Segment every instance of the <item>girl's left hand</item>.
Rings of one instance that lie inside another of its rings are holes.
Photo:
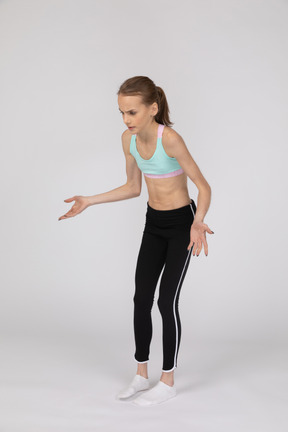
[[[190,230],[190,242],[187,249],[189,251],[193,246],[192,255],[200,256],[199,255],[202,249],[202,245],[204,245],[204,251],[206,256],[208,256],[208,246],[206,238],[206,231],[210,234],[214,234],[214,233],[208,226],[208,225],[202,222],[193,222],[193,223]]]

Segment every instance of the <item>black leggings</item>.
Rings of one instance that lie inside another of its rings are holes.
[[[152,337],[152,325],[151,312],[156,286],[161,272],[165,263],[160,283],[159,296],[157,303],[162,317],[163,331],[163,372],[171,372],[177,365],[177,359],[181,336],[181,325],[178,308],[179,297],[181,288],[190,260],[193,246],[188,252],[187,248],[190,242],[190,231],[196,210],[195,202],[191,198],[191,203],[182,207],[170,210],[155,210],[147,204],[146,220],[137,262],[135,276],[134,315],[134,333],[136,349],[134,357],[137,363],[145,363],[149,361],[150,344]]]

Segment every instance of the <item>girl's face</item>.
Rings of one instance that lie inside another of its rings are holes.
[[[154,122],[154,117],[158,111],[158,106],[156,102],[149,106],[148,107],[143,104],[141,95],[130,96],[119,94],[118,99],[119,111],[121,112],[123,120],[126,125],[133,134],[138,132],[143,129],[145,129]]]

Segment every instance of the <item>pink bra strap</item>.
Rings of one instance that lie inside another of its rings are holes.
[[[159,123],[158,130],[158,138],[161,138],[162,136],[163,130],[165,126],[166,125],[160,124]]]

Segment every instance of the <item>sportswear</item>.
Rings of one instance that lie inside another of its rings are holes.
[[[180,292],[189,265],[193,247],[187,250],[190,240],[190,231],[196,211],[196,204],[192,198],[191,203],[182,207],[170,210],[156,210],[147,203],[146,220],[137,261],[135,276],[134,311],[134,327],[135,345],[134,360],[139,363],[149,362],[150,345],[152,337],[152,319],[151,312],[154,301],[155,291],[161,274],[157,304],[162,317],[163,328],[162,332],[163,352],[163,359],[162,372],[169,372],[177,368],[177,359],[181,336],[181,325],[178,307]]]
[[[137,134],[132,135],[130,143],[130,152],[134,157],[140,170],[141,170],[146,177],[155,178],[164,178],[176,176],[181,174],[184,172],[180,165],[175,157],[169,157],[165,151],[162,144],[162,136],[164,127],[164,124],[159,124],[158,129],[157,142],[156,149],[154,153],[150,159],[146,159],[142,158],[137,149],[136,138]]]
[[[147,390],[150,386],[149,378],[146,378],[140,375],[136,374],[133,379],[132,381],[127,388],[121,391],[120,392],[116,397],[118,399],[126,399],[138,392],[141,391]]]
[[[166,401],[171,398],[176,396],[177,392],[175,386],[170,386],[162,381],[160,380],[154,387],[132,401],[133,404],[141,406],[149,406],[161,403]]]

